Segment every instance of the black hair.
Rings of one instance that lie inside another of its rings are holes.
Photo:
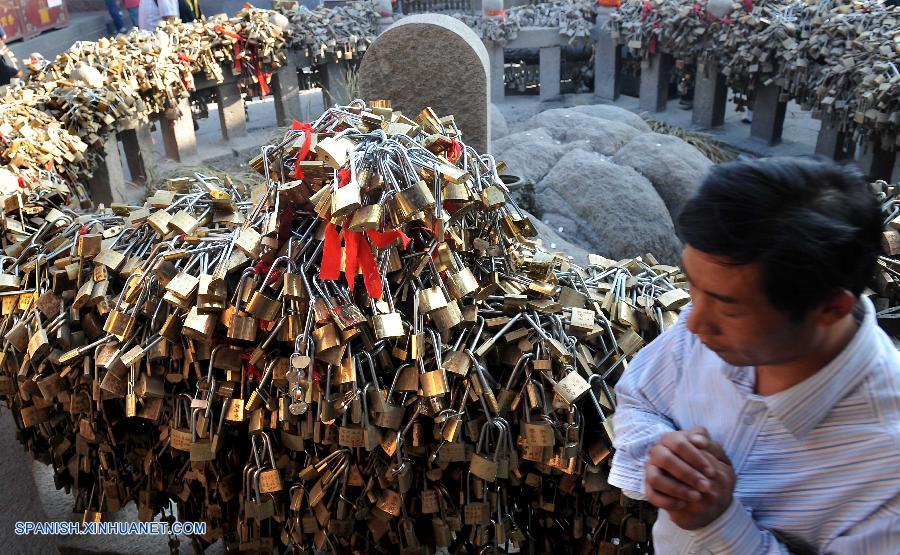
[[[820,158],[773,157],[759,160],[733,162],[713,167],[705,178],[696,195],[687,202],[678,219],[678,234],[684,242],[703,252],[721,257],[734,264],[760,263],[763,293],[773,306],[797,321],[842,290],[848,290],[857,297],[871,281],[880,249],[882,218],[879,206],[866,181],[857,170]]]

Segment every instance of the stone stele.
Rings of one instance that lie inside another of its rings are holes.
[[[406,17],[395,23],[382,33],[366,51],[359,69],[359,94],[367,100],[389,100],[393,108],[414,119],[423,108],[430,106],[440,118],[452,114],[462,133],[462,140],[480,152],[487,153],[490,147],[490,86],[488,54],[482,42],[470,28],[455,18],[438,14],[423,14]]]

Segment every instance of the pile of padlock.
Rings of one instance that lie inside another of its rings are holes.
[[[130,129],[156,115],[174,111],[179,101],[194,89],[194,74],[221,82],[223,64],[233,66],[232,70],[245,84],[258,84],[264,93],[271,72],[281,66],[285,58],[284,34],[274,12],[247,6],[230,19],[223,15],[191,24],[169,23],[160,34],[139,31],[91,42],[79,41],[51,62],[35,56],[25,61],[29,74],[22,84],[8,89],[0,102],[0,162],[33,184],[43,179],[35,172],[52,172],[72,183],[77,183],[93,171],[100,148],[108,134],[124,129]]]
[[[380,13],[377,3],[372,0],[355,0],[331,7],[320,5],[313,11],[292,1],[281,1],[275,0],[272,7],[288,18],[290,22],[288,44],[293,47],[305,49],[309,64],[318,64],[359,58],[378,35],[378,28]]]
[[[900,349],[900,183],[890,184],[884,181],[877,181],[869,185],[881,205],[883,215],[882,254],[878,259],[874,279],[872,300],[876,307],[878,321],[882,328],[894,338],[895,343]]]
[[[629,0],[611,15],[609,26],[613,38],[633,52],[645,56],[659,52],[670,54],[680,63],[697,61],[700,71],[707,71],[711,61],[724,74],[739,106],[747,104],[757,86],[774,84],[782,89],[782,100],[795,100],[806,109],[814,109],[835,120],[842,129],[876,142],[889,149],[900,145],[900,36],[897,31],[900,20],[900,7],[886,5],[883,0],[759,0],[752,2],[665,0],[642,1]]]
[[[461,20],[469,26],[483,39],[501,43],[506,43],[516,39],[520,30],[527,27],[544,27],[559,28],[560,35],[568,37],[570,43],[576,39],[589,37],[596,21],[596,3],[584,0],[552,0],[513,7],[503,10],[501,14],[483,15],[485,14],[454,13],[453,17]]]
[[[34,91],[19,90],[0,99],[0,194],[4,195],[17,192],[24,185],[36,184],[49,180],[61,186],[59,191],[68,199],[71,183],[78,183],[76,179],[91,167],[85,153],[88,147],[81,138],[65,129],[59,121],[35,107]],[[80,185],[72,185],[80,190]]]
[[[678,311],[689,299],[681,272],[646,255],[617,262],[595,255],[584,268],[542,248],[530,220],[511,202],[494,159],[466,146],[452,116],[438,117],[428,108],[411,118],[377,101],[330,108],[313,124],[296,123],[280,143],[264,146],[250,165],[260,172],[260,185],[244,199],[225,181],[202,175],[171,180],[140,206],[114,206],[82,216],[47,201],[25,212],[21,193],[4,199],[4,258],[0,264],[0,390],[20,427],[19,438],[38,459],[53,465],[57,487],[74,491],[76,512],[91,520],[134,500],[142,519],[152,519],[174,500],[180,519],[209,522],[205,543],[221,538],[237,549],[267,551],[278,545],[297,550],[424,553],[436,549],[553,549],[562,539],[586,553],[645,552],[654,513],[607,485],[615,382],[637,350],[676,321]]]

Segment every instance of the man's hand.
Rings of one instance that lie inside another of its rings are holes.
[[[734,489],[735,477],[730,461],[719,444],[712,441],[704,427],[698,427],[685,431],[672,432],[664,435],[658,444],[649,450],[650,457],[645,469],[645,494],[648,501],[659,508],[666,510],[674,523],[683,529],[690,530],[702,527],[712,522],[726,510],[731,503]]]

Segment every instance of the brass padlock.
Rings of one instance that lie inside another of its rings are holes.
[[[429,186],[423,181],[419,180],[410,186],[396,193],[394,199],[394,205],[401,222],[404,223],[412,220],[417,214],[429,211],[435,207],[435,198]]]

